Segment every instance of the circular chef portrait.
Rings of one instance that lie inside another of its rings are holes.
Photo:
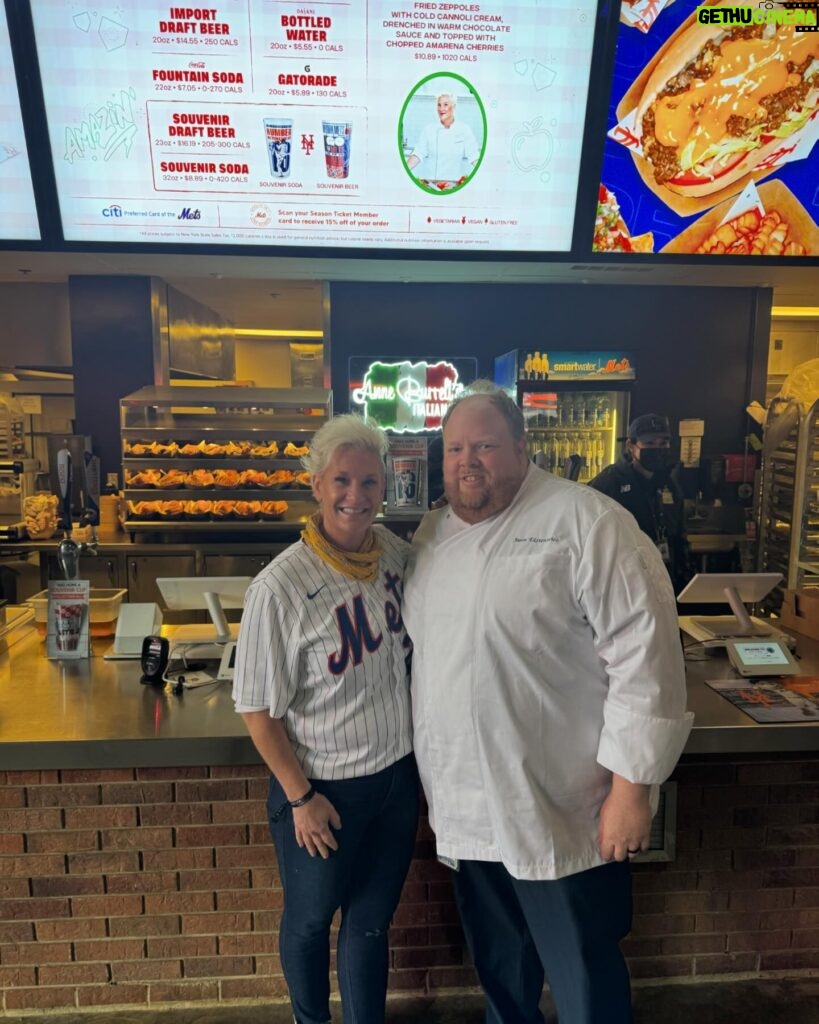
[[[403,106],[398,125],[398,147],[405,169],[413,182],[424,191],[435,195],[450,194],[464,187],[474,176],[484,156],[487,133],[486,115],[482,101],[470,83],[461,76],[449,73],[436,73],[425,77],[412,89]]]

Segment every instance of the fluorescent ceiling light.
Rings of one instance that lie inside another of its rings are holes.
[[[773,306],[771,313],[772,317],[777,318],[793,319],[798,318],[819,318],[819,306]]]
[[[323,338],[323,331],[319,330],[298,330],[276,329],[236,329],[232,332],[237,336],[248,337],[302,338]]]

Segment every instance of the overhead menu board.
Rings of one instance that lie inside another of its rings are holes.
[[[31,0],[65,239],[79,241],[272,245],[506,251],[567,251],[571,242],[596,9],[595,0],[482,0],[478,2],[417,2],[413,0],[323,0],[312,5],[281,0],[215,0],[210,7],[128,0],[86,6],[79,0]]]
[[[40,234],[17,86],[13,62],[5,6],[0,2],[0,238],[7,240],[25,240],[40,239]]]
[[[819,30],[816,4],[748,1],[745,5],[719,0],[623,0],[594,239],[595,251],[772,257],[819,257]]]

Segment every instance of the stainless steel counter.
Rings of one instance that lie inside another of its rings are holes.
[[[186,691],[178,696],[165,688],[142,684],[139,660],[106,661],[103,656],[110,648],[111,640],[94,640],[93,655],[88,661],[48,661],[44,654],[45,645],[34,629],[28,629],[26,635],[11,647],[0,650],[0,770],[96,767],[129,767],[258,763],[259,759],[232,704],[229,684],[221,683]]]
[[[184,692],[181,696],[141,683],[138,661],[105,661],[102,656],[109,650],[110,641],[95,641],[93,657],[87,661],[49,662],[44,655],[44,646],[34,629],[26,627],[23,637],[8,648],[0,644],[0,770],[29,769],[251,764],[260,761],[232,704],[229,684],[223,683]],[[736,755],[819,751],[819,724],[759,725],[705,685],[704,680],[733,676],[727,657],[721,654],[688,664],[688,702],[697,719],[685,752],[692,755]],[[806,674],[819,674],[819,642],[798,637],[797,654],[802,657]]]

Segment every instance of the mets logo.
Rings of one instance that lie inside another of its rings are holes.
[[[352,607],[346,602],[337,606],[335,612],[340,642],[339,649],[328,657],[328,668],[333,675],[342,675],[351,663],[355,668],[362,663],[365,653],[375,653],[384,641],[382,631],[375,632],[369,620],[362,595],[358,593],[352,600]],[[401,610],[402,596],[400,587],[401,577],[386,570],[384,574],[385,589],[392,598],[385,601],[385,622],[390,633],[399,634],[404,628]],[[405,634],[403,646],[409,647],[410,640]]]

